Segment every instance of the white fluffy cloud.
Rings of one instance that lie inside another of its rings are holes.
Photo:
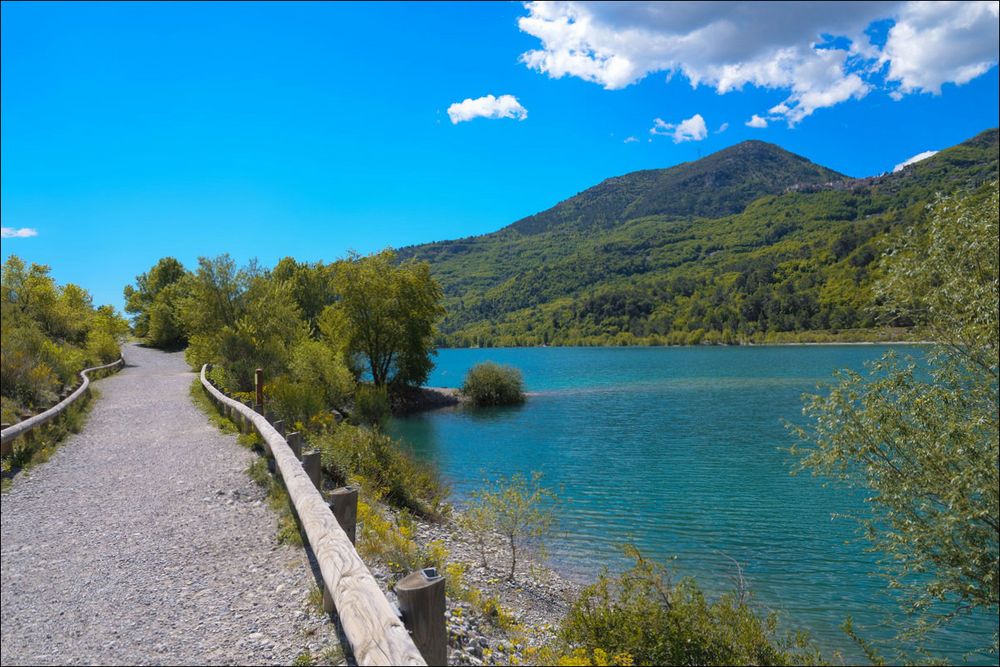
[[[37,230],[30,228],[21,228],[17,229],[8,227],[0,227],[0,238],[24,238],[37,236]]]
[[[625,138],[623,143],[636,143],[639,141],[637,137],[633,136],[629,136]]]
[[[659,118],[654,119],[654,125],[650,130],[650,134],[654,135],[671,136],[675,144],[690,141],[702,141],[708,133],[706,124],[703,117],[698,113],[691,117],[678,123],[668,123]]]
[[[452,124],[471,120],[478,117],[494,119],[503,118],[515,118],[519,120],[527,119],[527,111],[514,96],[508,94],[496,97],[491,94],[475,99],[468,98],[459,103],[454,103],[450,105],[447,111]]]
[[[729,127],[729,123],[724,121],[716,131],[716,134],[722,133],[726,131]]]
[[[789,97],[769,111],[794,125],[818,109],[864,96],[877,86],[888,62],[888,80],[899,82],[899,91],[939,90],[942,82],[963,83],[986,71],[997,59],[997,1],[945,3],[895,2],[735,2],[715,3],[693,2],[526,2],[528,15],[519,18],[519,29],[540,39],[541,48],[521,54],[524,64],[552,77],[574,76],[614,89],[623,88],[654,72],[684,75],[693,86],[706,85],[722,94],[749,86],[787,90]],[[873,22],[882,18],[896,21],[883,51],[873,45],[864,31]]]
[[[755,114],[744,124],[747,126],[753,128],[766,128],[768,125],[768,120],[756,114]]]
[[[910,165],[921,161],[934,155],[939,151],[933,150],[929,150],[920,153],[896,165],[893,169],[893,173],[898,172]]]
[[[899,93],[924,92],[940,93],[943,83],[963,84],[986,72],[997,62],[1000,39],[1000,2],[910,2],[902,11],[891,29],[879,62],[889,63],[888,80],[899,82]]]

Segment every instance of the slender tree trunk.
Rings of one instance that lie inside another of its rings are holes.
[[[513,583],[515,579],[515,570],[517,561],[515,540],[513,535],[508,536],[510,540],[511,554],[511,568],[508,580]]]
[[[484,538],[480,534],[477,538],[481,559],[481,564],[484,569],[488,568],[487,552]]]

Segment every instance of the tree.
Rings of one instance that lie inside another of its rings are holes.
[[[500,479],[488,484],[485,489],[473,493],[468,514],[484,532],[479,533],[480,542],[485,532],[499,533],[507,540],[511,554],[510,569],[507,579],[513,583],[515,579],[518,549],[531,541],[539,548],[544,546],[543,540],[551,531],[555,516],[557,499],[554,493],[540,484],[542,472],[532,472],[530,483],[520,472],[507,479]]]
[[[858,517],[862,532],[881,556],[892,586],[903,591],[906,609],[916,618],[899,636],[919,640],[928,629],[976,609],[996,615],[998,606],[1000,505],[998,401],[998,203],[996,182],[976,193],[938,200],[924,229],[911,229],[898,249],[886,256],[885,274],[875,289],[884,310],[892,318],[915,321],[935,344],[923,363],[901,362],[892,351],[870,367],[867,376],[844,370],[826,396],[813,396],[803,411],[811,419],[806,429],[798,429],[802,467],[868,490],[867,514]],[[991,650],[997,651],[996,633]]]
[[[325,308],[319,319],[319,327],[328,340],[341,341],[348,354],[362,358],[375,386],[416,385],[423,383],[433,365],[431,360],[436,322],[445,313],[440,303],[442,295],[439,285],[431,276],[427,262],[396,263],[394,251],[386,250],[379,253],[364,257],[354,254],[336,265],[335,289],[339,298],[334,304]]]
[[[176,306],[174,302],[177,295],[176,284],[186,277],[188,273],[181,263],[173,257],[163,257],[149,271],[136,277],[136,286],[128,285],[123,289],[126,302],[125,311],[133,315],[133,328],[137,336],[144,337],[149,336],[151,328],[156,328],[157,334],[151,344],[162,347],[182,343],[183,339],[176,325]]]

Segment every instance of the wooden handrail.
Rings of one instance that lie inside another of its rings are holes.
[[[85,369],[80,372],[82,380],[80,386],[67,397],[54,406],[43,412],[5,428],[0,433],[0,446],[2,446],[2,455],[5,456],[9,453],[6,446],[15,439],[48,422],[61,414],[87,391],[90,381],[87,374],[91,372],[124,365],[124,360],[121,356],[118,360],[101,366]]]
[[[242,416],[250,422],[265,441],[275,461],[319,565],[326,590],[330,592],[346,636],[359,665],[427,665],[408,631],[330,510],[328,505],[285,440],[264,416],[221,393],[206,377],[207,364],[201,368],[201,383],[212,399],[219,405]]]

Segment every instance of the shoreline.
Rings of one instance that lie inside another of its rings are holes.
[[[481,552],[474,535],[457,525],[462,510],[455,508],[448,517],[439,521],[416,520],[413,538],[423,549],[442,544],[448,551],[447,568],[458,566],[462,571],[461,582],[465,592],[459,595],[452,587],[459,582],[449,580],[446,598],[446,620],[448,635],[448,665],[489,665],[534,664],[533,655],[535,651],[555,639],[561,621],[580,592],[587,584],[566,577],[554,570],[531,551],[519,551],[515,582],[506,581],[509,553],[500,534],[490,536],[486,549],[487,561],[483,566]],[[395,603],[395,594],[391,591],[396,577],[384,562],[369,562],[370,569],[390,600]],[[448,571],[444,577],[455,577]]]

